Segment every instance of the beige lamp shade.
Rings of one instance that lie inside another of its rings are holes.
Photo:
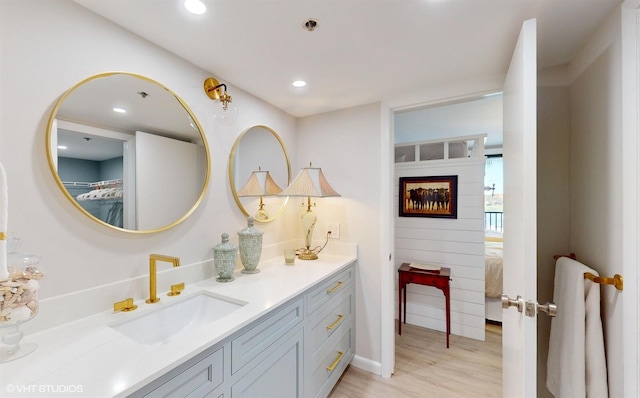
[[[284,190],[277,195],[280,196],[318,197],[337,197],[342,196],[332,188],[326,179],[320,168],[315,168],[309,167],[301,169],[299,173],[291,184]]]
[[[314,260],[318,259],[318,254],[325,246],[311,249],[313,231],[317,221],[317,216],[311,211],[311,197],[339,197],[340,195],[330,185],[326,179],[320,168],[315,168],[311,167],[301,169],[292,183],[284,190],[278,196],[288,196],[307,197],[307,208],[301,218],[303,231],[305,240],[305,248],[298,254],[298,258],[302,260]]]
[[[278,195],[282,190],[272,178],[268,171],[257,170],[253,172],[245,184],[237,193],[237,197],[248,197],[271,196]]]

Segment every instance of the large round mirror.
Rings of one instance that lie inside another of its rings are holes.
[[[210,172],[209,149],[201,126],[184,101],[168,88],[146,77],[130,73],[110,72],[93,76],[80,82],[63,94],[51,113],[46,134],[48,159],[53,176],[64,194],[82,213],[108,227],[128,232],[149,233],[165,230],[185,220],[197,207],[202,200],[208,184]]]
[[[284,144],[278,134],[271,128],[261,125],[257,125],[246,130],[236,139],[229,158],[229,179],[232,193],[239,208],[245,216],[252,215],[256,221],[263,222],[271,221],[281,214],[287,204],[288,198],[275,196],[282,190],[288,186],[291,178],[291,171],[289,159]]]

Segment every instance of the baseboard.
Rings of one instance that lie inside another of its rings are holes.
[[[370,360],[370,359],[355,355],[353,359],[350,364],[355,367],[380,376],[381,374],[381,363]]]

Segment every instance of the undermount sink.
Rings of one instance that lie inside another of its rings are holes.
[[[132,319],[112,324],[111,328],[141,344],[153,345],[167,342],[176,338],[207,323],[220,319],[247,304],[248,303],[228,297],[205,292],[200,292],[190,297],[181,299],[167,299],[177,301],[172,303],[162,302],[158,304],[158,308]]]

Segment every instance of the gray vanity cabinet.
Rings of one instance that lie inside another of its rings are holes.
[[[129,397],[155,397],[264,398],[299,398],[326,397],[332,389],[354,356],[355,330],[355,296],[354,292],[355,262],[341,271],[309,288],[303,293],[281,305],[224,340],[184,363],[134,393]]]
[[[305,296],[305,301],[307,312],[307,318],[305,324],[305,392],[304,397],[326,397],[335,385],[354,355],[355,319],[355,291],[354,287],[355,273],[355,266],[350,266],[335,276],[319,284],[310,290]]]
[[[263,319],[253,323],[241,331],[239,336],[234,338],[231,343],[231,369],[232,375],[231,398],[237,398],[302,397],[302,374],[303,368],[302,357],[304,307],[302,298],[298,298],[283,308],[274,310]]]

